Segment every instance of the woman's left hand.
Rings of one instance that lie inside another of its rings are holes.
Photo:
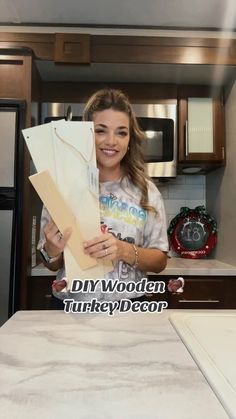
[[[85,253],[95,258],[114,261],[122,259],[124,243],[116,238],[113,234],[109,233],[104,233],[84,243],[84,249]]]

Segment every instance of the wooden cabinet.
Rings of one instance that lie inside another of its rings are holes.
[[[148,299],[153,299],[156,301],[164,300],[168,302],[168,308],[171,309],[236,309],[236,277],[212,276],[185,276],[185,285],[183,293],[173,294],[167,291],[163,294],[154,294],[151,296],[147,296]],[[149,280],[153,280],[158,281],[163,280],[165,283],[167,288],[168,279],[175,279],[179,276],[172,276],[170,277],[158,275],[154,275],[149,277]]]
[[[167,289],[167,284],[170,279],[178,278],[178,276],[150,275],[149,278],[150,281],[163,281],[165,284],[165,293],[150,293],[146,294],[146,301],[167,301],[169,309],[236,309],[236,277],[212,276],[184,276],[185,284],[183,293],[175,294],[170,293]],[[33,276],[28,278],[28,309],[33,310],[39,310],[64,309],[63,302],[52,296],[51,289],[52,281],[56,278],[53,276]]]
[[[186,309],[207,309],[226,308],[225,305],[226,280],[222,277],[192,277],[188,278],[185,278],[185,283],[184,292],[180,294],[169,294],[169,308]]]
[[[54,61],[57,63],[90,64],[90,35],[86,34],[73,34],[55,33],[54,50]]]
[[[163,281],[165,285],[165,292],[163,293],[146,293],[145,296],[147,301],[167,301],[169,305],[169,293],[167,289],[167,283],[168,281],[166,277],[165,276],[161,277],[158,275],[150,275],[148,279],[150,280],[148,281]],[[160,289],[162,288],[161,286]]]
[[[236,307],[236,277],[228,277],[226,281],[225,298],[225,308],[231,309],[235,309]]]
[[[48,310],[53,309],[53,299],[51,289],[52,283],[55,278],[54,276],[33,276],[28,278],[28,301],[27,308],[30,310]]]
[[[214,90],[206,86],[180,86],[178,90],[179,139],[178,156],[178,162],[179,172],[190,172],[195,168],[199,168],[199,173],[205,173],[215,169],[225,164],[225,125],[223,95],[220,89]]]

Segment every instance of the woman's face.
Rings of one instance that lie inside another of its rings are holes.
[[[127,151],[130,138],[129,118],[125,113],[111,109],[108,109],[100,112],[96,112],[93,116],[93,119],[95,131],[96,155],[97,159],[97,163],[100,173],[100,180],[116,180],[120,178],[121,174],[121,167],[120,163]]]

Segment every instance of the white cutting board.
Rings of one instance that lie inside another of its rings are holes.
[[[210,310],[208,311],[191,311],[177,312],[170,315],[169,320],[179,335],[219,399],[227,412],[231,418],[236,419],[236,310]]]

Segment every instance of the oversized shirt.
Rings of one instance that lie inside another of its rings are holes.
[[[100,191],[99,195],[101,224],[101,232],[111,232],[117,239],[132,243],[139,247],[148,248],[155,248],[167,253],[169,248],[167,234],[166,219],[163,201],[160,193],[155,185],[148,179],[148,204],[154,208],[156,212],[144,210],[140,205],[141,192],[126,176],[123,180],[100,183]],[[106,274],[106,279],[118,279],[122,281],[133,281],[137,282],[146,277],[146,273],[134,268],[126,262],[121,260],[113,263],[113,270]],[[74,294],[61,292],[62,293],[54,292],[55,296],[62,299],[67,298],[73,298],[79,300],[89,300],[95,297],[99,300],[118,300],[122,298],[134,298],[142,295],[135,293],[117,293],[109,294],[103,293],[97,286],[96,295],[78,293]],[[40,240],[38,247],[41,247],[45,241],[43,232],[43,228],[50,219],[49,215],[45,207],[42,210]],[[65,275],[64,267],[57,272],[57,279],[62,279]]]

